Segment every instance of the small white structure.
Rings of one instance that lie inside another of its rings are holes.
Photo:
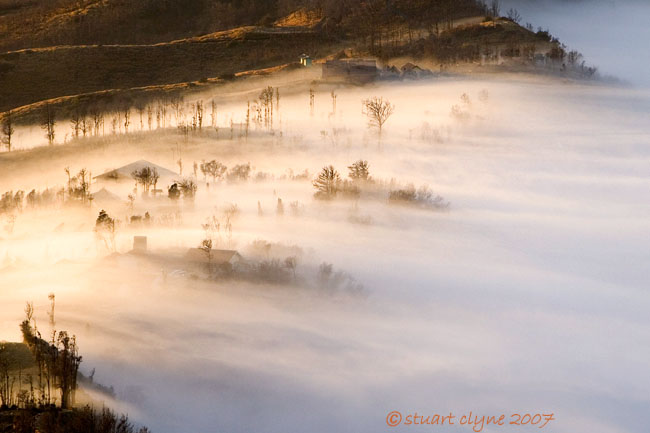
[[[305,54],[302,54],[300,58],[300,64],[305,67],[311,67],[313,62],[309,55]]]

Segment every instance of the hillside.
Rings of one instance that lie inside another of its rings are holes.
[[[282,13],[284,8],[278,9],[275,1],[249,0],[245,2],[194,0],[7,0],[0,0],[0,51],[60,45],[108,44],[148,44],[206,34],[241,26],[257,24],[266,16]]]
[[[224,77],[241,71],[263,68],[296,61],[302,52],[309,52],[316,56],[329,54],[337,43],[310,31],[285,30],[269,31],[260,28],[247,27],[200,37],[150,45],[64,46],[16,51],[0,54],[0,112],[46,99],[110,89],[124,89],[203,80],[209,77]]]
[[[395,1],[390,7],[380,0],[352,4],[347,10],[345,0],[319,0],[316,8],[305,8],[306,0],[268,2],[264,8],[245,14],[260,1],[250,0],[235,8],[234,2],[193,0],[180,12],[178,0],[167,0],[153,4],[148,0],[139,0],[130,10],[123,0],[31,0],[24,2],[13,0],[0,0],[0,46],[30,47],[0,53],[0,113],[48,100],[92,94],[92,98],[112,98],[116,95],[165,91],[232,77],[238,73],[295,63],[303,52],[316,59],[336,55],[344,50],[352,55],[375,57],[387,63],[392,59],[409,57],[445,67],[465,63],[504,65],[515,59],[520,63],[534,63],[539,55],[559,69],[568,55],[563,46],[546,32],[525,28],[510,19],[490,17],[495,13],[477,0],[416,2],[412,0]],[[160,37],[199,33],[205,28],[219,28],[232,23],[250,23],[261,20],[265,25],[245,25],[198,36],[159,41]],[[228,18],[217,19],[208,14],[209,25],[204,23],[203,13],[217,6],[231,8]],[[175,24],[167,26],[171,12],[176,11]],[[94,21],[92,35],[82,30]],[[569,60],[575,63],[579,54],[573,53]],[[197,16],[196,20],[181,20],[177,18]],[[101,26],[114,23],[109,32]],[[48,46],[51,41],[66,44]],[[166,30],[161,33],[156,26],[163,26]],[[115,40],[130,43],[106,43]]]
[[[294,25],[295,20],[285,18],[300,10],[314,10],[322,20],[321,28],[331,36],[346,33],[370,33],[376,31],[378,25],[405,23],[418,26],[434,20],[441,23],[475,15],[485,15],[489,10],[481,0],[369,0],[362,2],[351,0],[0,0],[0,51],[61,45],[114,44],[150,44],[202,35],[244,26],[269,26],[276,22],[282,25]]]

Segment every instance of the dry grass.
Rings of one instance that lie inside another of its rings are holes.
[[[315,56],[324,56],[333,53],[334,43],[314,33],[287,31],[268,32],[252,27],[246,27],[224,32],[166,43],[146,45],[65,46],[9,52],[0,55],[0,112],[45,100],[103,91],[186,83],[233,75],[239,72],[267,68],[296,61],[303,52],[308,52]]]
[[[303,9],[298,10],[279,20],[278,20],[273,24],[277,27],[294,27],[313,28],[319,24],[323,19],[322,15],[315,11],[310,11],[303,8]]]

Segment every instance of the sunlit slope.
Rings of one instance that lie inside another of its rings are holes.
[[[252,27],[243,27],[234,30],[170,42],[150,45],[109,45],[65,46],[17,51],[0,54],[0,112],[13,108],[48,99],[109,89],[119,89],[202,80],[211,77],[220,77],[251,69],[257,69],[296,61],[304,51],[316,56],[329,54],[334,48],[334,43],[313,32],[292,30],[268,30]]]

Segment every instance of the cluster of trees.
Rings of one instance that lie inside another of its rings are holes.
[[[33,304],[27,302],[25,310],[25,319],[20,325],[24,343],[0,343],[0,416],[0,430],[21,433],[89,433],[150,433],[146,427],[136,428],[125,415],[118,415],[106,407],[99,411],[89,406],[75,408],[75,396],[78,386],[78,381],[84,379],[96,389],[106,388],[92,384],[93,372],[89,378],[85,378],[78,370],[83,358],[79,354],[76,337],[65,331],[57,331],[55,317],[55,295],[50,293],[49,323],[50,331],[47,337],[43,336],[36,323]],[[4,424],[9,417],[10,423]]]
[[[55,303],[55,295],[50,293],[49,297],[51,304],[49,314],[50,333],[47,339],[43,338],[34,318],[34,308],[32,303],[28,303],[25,309],[26,318],[20,325],[24,341],[33,357],[36,372],[24,374],[20,370],[15,378],[18,383],[13,382],[7,393],[3,393],[3,400],[4,404],[15,403],[23,407],[34,406],[47,406],[57,404],[64,409],[74,406],[78,371],[82,358],[79,354],[75,336],[71,336],[65,331],[56,332],[54,315]]]
[[[211,268],[212,249],[220,246],[224,246],[228,248],[232,247],[233,224],[240,211],[236,204],[231,204],[224,209],[220,217],[213,215],[209,217],[205,223],[201,225],[205,233],[204,238],[201,243],[200,247],[206,254],[208,261],[208,267]]]
[[[7,191],[0,196],[0,214],[10,214],[18,212],[22,212],[25,207],[34,208],[44,206],[50,206],[56,204],[89,204],[92,199],[90,192],[91,173],[84,168],[79,171],[76,175],[72,175],[68,167],[65,171],[68,177],[67,186],[59,188],[50,188],[40,191],[33,189],[27,194],[22,190],[15,191]]]
[[[23,208],[24,195],[24,191],[20,190],[15,193],[12,191],[8,191],[2,194],[0,198],[0,214],[6,213],[21,212]]]
[[[158,173],[156,168],[152,168],[147,166],[133,172],[131,175],[136,182],[136,186],[141,185],[146,196],[149,193],[152,186],[155,194],[157,184],[160,177]]]
[[[424,185],[416,189],[413,184],[410,184],[405,187],[392,190],[389,193],[389,203],[394,204],[401,204],[416,205],[424,208],[441,210],[449,208],[449,203],[444,200],[444,198],[438,195],[434,194],[430,187]]]
[[[173,200],[178,200],[182,195],[184,200],[191,201],[193,200],[198,190],[198,187],[194,180],[190,178],[185,178],[175,182],[168,188],[168,197]]]
[[[360,196],[361,189],[376,184],[370,176],[368,162],[364,160],[358,160],[348,167],[349,173],[349,180],[343,180],[337,170],[331,165],[324,167],[313,182],[313,186],[316,190],[314,197],[318,199],[330,200],[339,196],[356,198]],[[397,186],[392,180],[388,188],[388,201],[392,204],[412,204],[431,209],[445,209],[450,205],[440,196],[435,194],[428,186],[424,185],[417,189],[411,184],[404,187]],[[380,190],[386,185],[379,185]]]
[[[57,126],[61,117],[69,117],[70,133],[64,135],[64,141],[69,138],[95,137],[141,131],[151,131],[168,127],[175,124],[181,133],[187,137],[190,133],[199,132],[207,125],[205,118],[208,113],[202,100],[191,103],[185,103],[181,97],[176,96],[151,100],[125,100],[111,104],[104,105],[79,103],[70,110],[62,113],[53,104],[45,104],[40,111],[39,124],[49,145],[53,145],[57,140]],[[3,115],[0,125],[1,141],[9,152],[14,144],[15,124],[15,116],[11,110]],[[210,126],[215,129],[217,125],[217,103],[213,100],[209,104],[210,110]]]
[[[274,104],[274,99],[276,102],[276,109],[279,110],[280,98],[279,89],[268,86],[259,95],[257,100],[252,105],[249,103],[246,119],[246,131],[248,132],[250,120],[250,114],[251,108],[255,114],[254,121],[258,126],[263,125],[270,130],[273,126]]]
[[[15,411],[12,431],[16,433],[112,433],[151,433],[147,427],[136,427],[126,415],[119,415],[104,406],[100,411],[89,406],[84,407],[63,410],[53,407],[43,408],[39,410],[23,410]]]
[[[324,167],[312,183],[316,190],[314,197],[318,199],[330,200],[336,198],[339,194],[348,197],[358,197],[360,194],[360,187],[372,181],[369,172],[369,166],[367,161],[362,160],[358,160],[348,167],[349,172],[348,179],[343,180],[337,170],[331,165]]]
[[[68,200],[84,204],[89,203],[92,199],[90,192],[91,174],[87,169],[83,168],[74,176],[72,176],[69,168],[65,168],[64,170],[68,178],[66,191]]]
[[[208,176],[215,182],[225,179],[231,182],[237,182],[249,180],[252,169],[250,163],[240,164],[233,166],[229,171],[227,166],[220,162],[215,160],[209,161],[202,161],[199,166],[200,170],[204,177],[204,179],[207,183]]]

